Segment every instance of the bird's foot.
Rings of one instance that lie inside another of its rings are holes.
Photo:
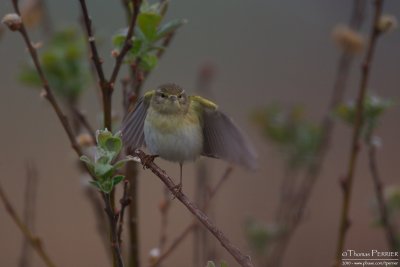
[[[155,158],[159,157],[159,155],[145,155],[143,159],[142,160],[143,169],[147,168],[148,164],[149,164],[153,162]]]
[[[173,196],[172,200],[174,200],[177,196],[178,194],[182,194],[182,187],[183,189],[182,183],[180,183],[176,185],[172,188],[173,192],[172,191]]]

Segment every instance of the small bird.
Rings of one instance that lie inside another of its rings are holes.
[[[200,96],[187,96],[184,90],[176,84],[170,83],[159,86],[157,89],[146,93],[139,99],[134,108],[126,117],[122,126],[122,137],[125,147],[132,151],[145,145],[151,154],[152,159],[158,156],[166,160],[179,163],[180,167],[180,182],[177,186],[178,191],[182,189],[182,166],[184,162],[196,160],[201,155],[221,159],[238,164],[250,169],[255,169],[257,165],[257,157],[254,149],[231,119],[219,110],[216,104]]]

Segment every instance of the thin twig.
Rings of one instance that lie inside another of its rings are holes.
[[[168,212],[171,205],[171,202],[169,190],[165,187],[164,188],[163,187],[164,191],[163,197],[164,196],[159,208],[161,215],[161,225],[160,230],[159,243],[158,247],[161,253],[164,251],[165,245],[167,241],[167,237],[168,219]]]
[[[106,79],[102,66],[103,61],[100,57],[98,52],[95,38],[93,33],[92,24],[87,7],[85,0],[79,0],[81,5],[82,12],[85,26],[89,44],[91,52],[91,58],[95,67],[97,74],[99,78],[99,82],[100,88],[102,92],[103,108],[104,118],[104,127],[111,131],[112,130],[111,125],[111,102],[112,86]]]
[[[45,76],[38,58],[37,51],[33,46],[25,27],[23,23],[21,23],[21,26],[18,31],[20,32],[25,42],[40,78],[44,89],[43,96],[49,101],[61,123],[70,141],[72,147],[80,157],[83,155],[82,151],[80,147],[77,143],[72,129],[65,114],[62,111],[56,99],[53,94],[52,90]],[[13,0],[13,4],[14,8],[18,15],[20,15],[20,13],[17,0]]]
[[[253,266],[250,257],[243,254],[238,248],[234,246],[221,230],[218,229],[210,220],[207,215],[198,208],[195,204],[191,202],[185,194],[181,191],[176,190],[176,186],[170,176],[167,175],[165,171],[160,168],[153,162],[146,160],[148,156],[142,151],[138,149],[135,151],[135,155],[141,159],[143,166],[150,169],[167,187],[176,198],[194,215],[195,215],[200,222],[219,240],[221,244],[232,256],[242,267],[248,267]]]
[[[138,15],[140,10],[141,0],[131,0],[131,2],[133,6],[133,13],[129,28],[123,44],[121,50],[117,56],[113,71],[109,81],[112,87],[115,82],[117,77],[124,58],[126,54],[130,49],[132,45],[132,38]]]
[[[178,237],[174,239],[174,240],[168,248],[158,257],[156,261],[149,266],[150,267],[155,267],[157,266],[166,259],[191,232],[197,227],[199,223],[198,220],[194,219],[191,224],[188,225],[181,233]],[[207,211],[207,208],[208,209],[212,199],[220,189],[222,186],[228,179],[233,170],[233,166],[228,166],[225,171],[224,173],[219,180],[212,190],[210,190],[208,196],[208,200],[207,200],[202,208],[202,210]]]
[[[378,23],[381,16],[383,4],[384,0],[375,0],[375,8],[373,21],[368,45],[366,55],[361,67],[362,72],[356,107],[355,121],[353,131],[349,162],[346,176],[342,183],[343,196],[343,200],[340,219],[340,224],[336,253],[335,266],[337,267],[340,265],[342,252],[344,247],[346,234],[350,224],[349,213],[352,191],[355,170],[360,147],[359,143],[363,122],[364,104],[364,100],[370,73],[370,69],[376,45],[377,40],[381,32],[378,28]]]
[[[203,227],[196,226],[193,235],[193,260],[192,267],[200,267],[206,260],[215,258],[215,239],[210,240],[210,238],[207,234],[207,230]],[[209,190],[210,176],[208,168],[204,161],[199,161],[196,165],[196,177],[195,175],[196,182],[194,199],[196,204],[202,207],[209,198]],[[211,85],[215,77],[215,68],[210,63],[201,64],[197,75],[196,88],[199,94],[207,97],[211,97]],[[214,220],[213,212],[209,210],[209,217]],[[168,44],[173,35],[171,35],[167,40],[167,38],[163,41]],[[164,51],[162,50],[157,52],[160,53]]]
[[[74,105],[72,108],[72,112],[73,112],[75,117],[79,120],[80,124],[85,128],[93,140],[94,143],[96,139],[95,129],[94,131],[93,127],[90,124],[85,114],[77,108]]]
[[[40,239],[31,232],[27,226],[22,221],[18,216],[10,202],[6,196],[0,183],[0,198],[4,205],[7,212],[18,227],[26,238],[28,239],[33,248],[44,262],[47,267],[54,267],[56,266],[49,256],[48,255],[44,248]]]
[[[124,265],[119,244],[118,235],[117,225],[118,221],[118,215],[115,214],[114,211],[111,200],[111,198],[110,194],[103,194],[103,197],[105,205],[105,211],[109,220],[110,225],[111,245],[116,266],[119,267],[123,267]]]
[[[121,238],[123,227],[125,210],[128,205],[130,204],[131,200],[129,196],[129,184],[128,180],[124,180],[123,195],[120,201],[121,209],[119,214],[118,229],[117,234],[118,232],[118,241],[120,248],[122,243],[122,238]]]
[[[95,38],[93,32],[91,19],[89,15],[85,0],[80,0],[84,22],[89,43],[91,51],[91,57],[100,81],[100,85],[101,87],[106,86],[107,82],[105,76],[102,66],[103,61],[100,57],[97,48]]]
[[[26,180],[24,206],[23,221],[27,228],[34,232],[34,221],[36,197],[37,193],[38,177],[37,170],[34,164],[29,161],[26,164]],[[26,267],[30,266],[30,262],[31,248],[28,240],[25,236],[21,252],[21,255],[19,263],[19,267]]]
[[[275,247],[267,257],[267,266],[275,267],[280,265],[284,256],[285,250],[302,218],[307,204],[311,196],[313,189],[320,174],[331,142],[335,122],[332,116],[332,112],[343,99],[351,67],[354,60],[354,55],[344,50],[339,58],[335,80],[327,112],[320,124],[321,132],[321,139],[316,154],[315,159],[307,170],[306,174],[299,187],[293,195],[294,199],[291,204],[281,208],[287,210],[277,212],[287,214],[285,223],[285,232],[275,242]],[[360,29],[364,19],[366,1],[362,0],[354,0],[351,15],[348,26],[357,31]]]
[[[97,231],[103,242],[107,255],[112,259],[112,253],[109,248],[110,241],[107,233],[109,232],[107,225],[107,223],[104,211],[101,200],[99,199],[99,195],[97,190],[93,187],[89,185],[85,187],[84,192],[89,201],[92,203],[92,207],[95,214],[96,221],[97,227]]]
[[[140,262],[139,243],[139,229],[138,206],[139,205],[138,198],[138,172],[137,163],[129,161],[131,162],[127,162],[125,172],[126,176],[126,180],[128,180],[130,185],[129,188],[129,197],[131,198],[131,202],[128,208],[128,212],[129,246],[129,260],[128,267],[138,267]]]
[[[396,239],[396,235],[392,224],[389,218],[387,208],[384,197],[383,191],[382,180],[379,173],[377,161],[376,150],[376,145],[372,143],[371,138],[369,138],[368,147],[368,154],[369,166],[374,185],[375,192],[378,204],[379,211],[380,215],[380,221],[385,231],[387,241],[392,251],[396,251],[398,248],[398,243]]]

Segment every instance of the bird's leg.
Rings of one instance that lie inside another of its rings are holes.
[[[155,158],[159,157],[159,155],[145,155],[142,161],[143,169],[145,169],[149,163],[153,162]]]
[[[181,192],[183,187],[182,178],[182,173],[183,163],[181,162],[179,163],[180,169],[180,180],[179,184],[174,186],[174,190],[176,190],[176,192]]]

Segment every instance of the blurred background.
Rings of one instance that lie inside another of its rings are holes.
[[[253,173],[237,167],[213,201],[212,213],[216,223],[238,247],[247,253],[253,253],[245,234],[245,224],[249,219],[267,223],[273,221],[280,199],[281,185],[287,165],[281,151],[268,139],[251,119],[254,111],[275,103],[288,110],[294,105],[302,105],[306,119],[317,124],[327,112],[339,57],[341,52],[332,39],[332,30],[339,24],[348,24],[353,1],[271,0],[190,1],[172,0],[166,18],[184,18],[189,21],[178,32],[157,66],[144,84],[144,90],[152,89],[162,83],[173,82],[181,85],[191,94],[195,93],[199,71],[206,65],[214,71],[208,97],[214,101],[241,126],[255,145],[259,155],[260,169]],[[108,256],[97,233],[94,212],[84,192],[85,180],[78,170],[75,155],[58,120],[50,106],[35,90],[18,81],[21,68],[29,62],[29,56],[20,35],[3,30],[0,42],[0,121],[2,125],[0,163],[1,176],[0,182],[19,213],[23,212],[27,161],[34,162],[38,172],[37,196],[35,203],[35,232],[41,237],[48,252],[59,266],[110,266]],[[286,251],[282,266],[327,266],[334,260],[342,195],[338,180],[346,173],[352,132],[350,127],[339,121],[334,130],[330,148],[301,222]],[[372,209],[374,192],[365,149],[362,149],[357,166],[350,213],[352,224],[347,236],[346,248],[359,251],[386,250],[387,244],[382,228],[372,226],[375,219]],[[399,103],[400,31],[396,30],[381,37],[378,43],[368,91]],[[147,262],[150,249],[157,247],[160,229],[159,205],[163,198],[163,186],[153,173],[139,169],[140,252],[143,265]],[[113,65],[111,36],[126,25],[125,13],[119,1],[87,0],[107,76]],[[383,115],[376,133],[383,143],[378,151],[378,162],[384,185],[398,185],[400,169],[398,157],[400,146],[399,106],[395,105]],[[0,212],[0,266],[17,266],[23,239],[22,235],[1,205]],[[79,27],[80,9],[78,1],[54,1],[46,1],[53,27],[57,30],[67,26]],[[168,241],[173,240],[192,219],[191,214],[175,199],[169,212]],[[100,127],[101,109],[93,84],[85,90],[79,105],[96,129]],[[191,235],[165,262],[165,266],[183,267],[192,266],[193,243]],[[357,55],[350,74],[345,100],[355,99],[359,84],[362,53]],[[209,169],[209,180],[214,184],[222,175],[228,164],[220,160],[200,159]],[[186,164],[184,168],[184,190],[192,199],[195,194],[195,164]],[[360,33],[368,37],[372,14],[372,1],[366,1],[365,20]],[[215,261],[225,260],[229,266],[238,266],[231,256],[217,243]],[[121,83],[117,83],[112,105],[117,115],[122,113]],[[179,166],[157,158],[156,163],[174,177],[179,175]],[[400,5],[399,1],[385,1],[384,12],[400,17]],[[0,1],[0,15],[13,12],[11,1]],[[38,27],[29,31],[34,42],[43,40],[42,29]],[[33,254],[32,266],[44,266],[37,255]],[[125,69],[118,78],[124,77]]]

